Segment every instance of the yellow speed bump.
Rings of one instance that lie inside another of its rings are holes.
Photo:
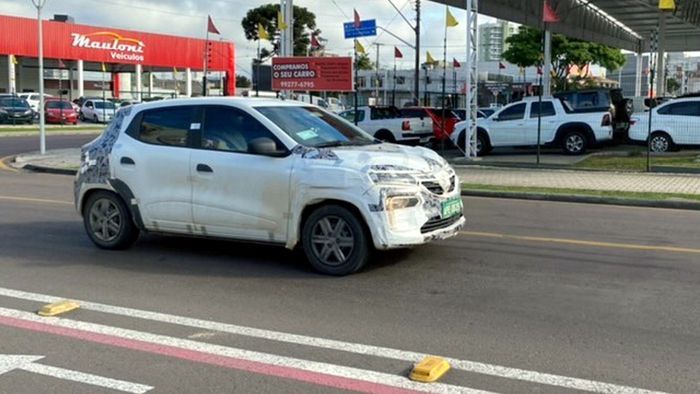
[[[37,313],[41,316],[55,316],[61,314],[66,313],[79,308],[80,306],[77,302],[73,301],[65,300],[57,302],[43,306]]]
[[[414,365],[414,367],[410,373],[409,378],[415,381],[428,383],[437,381],[441,377],[450,369],[450,365],[445,359],[435,356],[428,356]]]

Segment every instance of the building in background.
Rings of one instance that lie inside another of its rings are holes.
[[[479,26],[479,60],[486,62],[499,62],[502,58],[502,54],[508,47],[505,39],[518,32],[518,25],[511,22],[500,20],[494,23],[484,24]]]

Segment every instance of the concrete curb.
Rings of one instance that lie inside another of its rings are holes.
[[[662,201],[652,200],[632,199],[613,197],[604,197],[580,195],[563,195],[540,193],[512,192],[482,191],[484,190],[463,190],[461,194],[465,196],[494,198],[517,199],[544,201],[548,201],[595,204],[607,205],[628,206],[655,208],[679,209],[690,210],[700,210],[700,202],[680,201]]]
[[[20,169],[28,170],[33,172],[53,174],[75,176],[77,172],[76,170],[70,169],[50,167],[41,166],[30,164],[26,164]]]

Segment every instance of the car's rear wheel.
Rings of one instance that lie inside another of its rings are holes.
[[[356,272],[364,266],[369,258],[370,250],[368,237],[361,220],[351,211],[341,205],[325,205],[312,212],[304,223],[302,231],[302,245],[306,256],[311,265],[319,272],[330,275],[342,276]]]
[[[570,131],[565,134],[562,140],[562,149],[565,154],[574,155],[580,155],[585,153],[587,147],[588,141],[585,133],[575,130],[577,131]]]
[[[673,142],[669,135],[663,132],[654,132],[651,136],[649,143],[651,151],[655,153],[662,153],[667,152],[673,150],[674,146]]]
[[[99,120],[97,115],[95,114],[93,118],[94,123],[99,123]]]
[[[393,134],[388,130],[379,130],[375,135],[374,137],[379,140],[385,142],[394,143],[397,141],[396,140]]]
[[[135,242],[140,232],[133,222],[129,209],[119,196],[114,193],[107,191],[99,191],[89,196],[88,200],[85,204],[83,211],[83,219],[85,228],[88,235],[95,245],[101,248],[115,250],[128,248]]]

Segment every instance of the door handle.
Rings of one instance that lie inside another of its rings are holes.
[[[205,164],[200,164],[197,164],[196,169],[197,172],[209,173],[213,173],[213,169],[209,166]]]
[[[120,162],[121,164],[126,165],[135,165],[135,161],[132,158],[124,156],[125,157],[121,157]]]

